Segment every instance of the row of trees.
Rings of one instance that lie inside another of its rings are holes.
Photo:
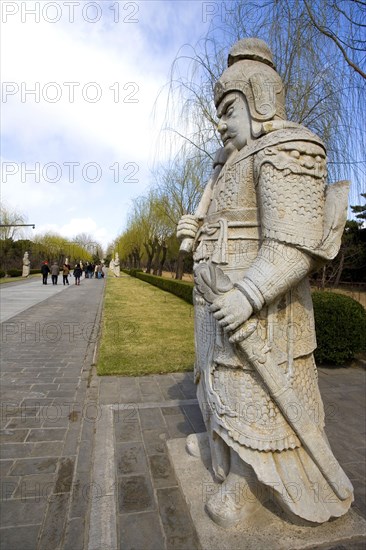
[[[93,240],[92,236],[85,233],[78,234],[72,239],[65,238],[55,233],[47,233],[43,235],[37,235],[32,240],[22,238],[22,229],[20,225],[25,223],[26,219],[24,215],[2,205],[1,210],[0,245],[0,269],[6,272],[10,269],[22,269],[22,260],[25,252],[29,252],[31,263],[31,267],[35,269],[40,268],[42,262],[46,260],[50,262],[56,261],[61,265],[67,257],[71,265],[81,260],[95,263],[99,261],[103,258],[103,252],[101,246]]]
[[[194,212],[198,205],[207,177],[207,161],[203,155],[199,155],[191,148],[191,157],[186,146],[169,166],[161,167],[153,172],[154,182],[147,196],[139,197],[133,201],[132,212],[128,220],[126,229],[115,241],[109,249],[109,253],[118,252],[121,259],[125,266],[132,268],[140,268],[144,266],[146,272],[161,275],[164,267],[170,270],[175,270],[177,279],[182,277],[184,264],[184,255],[179,252],[179,243],[175,236],[177,223],[183,214]]]

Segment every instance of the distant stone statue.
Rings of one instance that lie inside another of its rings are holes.
[[[114,264],[113,268],[115,277],[120,277],[120,264],[119,255],[116,251],[115,255]]]
[[[193,249],[195,284],[194,296],[196,353],[195,374],[198,398],[206,425],[214,474],[222,483],[220,491],[207,501],[206,510],[213,520],[224,527],[245,521],[260,509],[270,495],[291,518],[307,522],[321,523],[346,513],[353,500],[353,488],[331,451],[324,430],[324,410],[319,390],[313,352],[316,346],[312,301],[307,276],[324,262],[336,256],[345,222],[349,181],[326,186],[326,153],[322,140],[304,127],[286,120],[284,86],[274,66],[272,54],[265,42],[258,39],[242,39],[233,46],[228,57],[228,66],[215,86],[214,97],[223,147],[216,154],[213,176],[206,187],[196,214],[183,216],[179,222],[177,236],[183,240],[181,248],[187,251]],[[187,441],[194,454],[194,437]]]
[[[30,274],[30,266],[29,253],[25,251],[23,259],[23,264],[22,277],[28,277]]]
[[[112,256],[109,263],[109,272],[111,276],[112,274],[112,272],[114,276],[114,260],[113,256]]]

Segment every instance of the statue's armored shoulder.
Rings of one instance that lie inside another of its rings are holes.
[[[323,236],[323,216],[325,196],[326,164],[326,155],[323,143],[315,134],[302,127],[296,127],[277,131],[262,138],[262,146],[254,156],[254,168],[262,219],[263,236],[287,243],[302,246],[312,250],[318,248]]]
[[[263,164],[267,163],[272,165],[278,170],[288,173],[307,175],[323,180],[326,176],[326,153],[324,145],[320,138],[309,130],[300,126],[292,128],[288,128],[269,133],[260,139],[261,144],[260,148],[255,156],[255,169],[258,174]]]

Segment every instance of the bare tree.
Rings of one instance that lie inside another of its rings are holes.
[[[84,232],[78,234],[73,238],[73,242],[80,245],[86,250],[94,257],[98,257],[99,259],[103,259],[103,250],[100,244],[95,239],[91,234]]]
[[[315,29],[333,42],[341,53],[346,63],[363,78],[366,79],[366,73],[362,70],[361,65],[365,63],[365,58],[366,42],[365,38],[366,18],[366,3],[358,0],[348,1],[330,1],[312,2],[311,4],[306,0],[303,1],[309,18]]]
[[[9,239],[14,240],[16,237],[21,238],[22,234],[22,227],[15,227],[19,224],[24,224],[26,220],[25,215],[4,205],[1,205],[0,216],[0,221],[1,225],[7,227],[0,227],[0,239],[2,240]]]
[[[363,38],[366,3],[358,1],[316,1],[311,3],[300,0],[275,0],[263,1],[237,0],[224,3],[224,12],[215,18],[207,35],[194,46],[185,45],[178,54],[173,63],[170,76],[165,122],[159,147],[167,155],[167,142],[176,150],[177,144],[186,142],[211,159],[219,144],[212,90],[214,84],[226,66],[226,56],[231,45],[238,39],[250,36],[262,38],[269,44],[273,52],[277,69],[285,84],[288,119],[302,124],[310,128],[324,140],[328,152],[329,180],[350,179],[354,182],[351,191],[351,202],[357,202],[359,193],[364,188],[366,163],[365,158],[366,142],[364,124],[365,86],[362,65],[365,59],[365,42]]]

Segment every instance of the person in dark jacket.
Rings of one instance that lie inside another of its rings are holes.
[[[79,264],[76,264],[75,268],[74,269],[73,274],[75,278],[75,283],[76,285],[80,285],[80,278],[82,274],[82,270]]]
[[[50,269],[47,261],[44,261],[41,267],[41,271],[42,275],[43,284],[47,284],[47,282],[48,274],[50,273]]]

